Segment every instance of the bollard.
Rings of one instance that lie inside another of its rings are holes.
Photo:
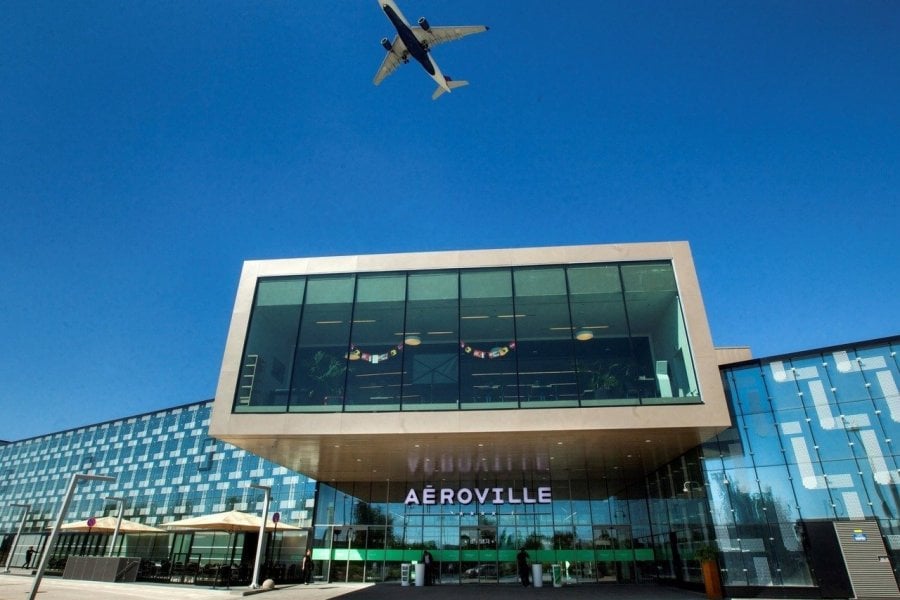
[[[532,563],[532,581],[533,587],[538,588],[543,587],[543,565],[540,563]]]

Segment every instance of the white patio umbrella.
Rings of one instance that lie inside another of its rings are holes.
[[[259,531],[262,520],[260,516],[235,510],[184,519],[163,524],[162,526],[169,530],[203,530],[237,532],[246,532]],[[277,528],[281,530],[297,530],[301,528],[281,523],[276,523],[270,519],[266,523],[265,531],[273,531]]]
[[[88,526],[88,519],[72,522],[65,524],[60,527],[61,531],[78,532],[113,533],[116,529],[117,517],[108,516],[106,517],[95,518],[93,526]],[[119,528],[119,532],[124,534],[141,533],[166,533],[162,529],[123,519]]]
[[[258,532],[263,521],[260,516],[239,511],[233,510],[203,516],[184,519],[163,524],[164,527],[171,531],[179,530],[194,531],[201,530],[230,532],[231,562],[234,558],[234,532]],[[299,530],[299,527],[274,522],[270,518],[266,524],[265,531],[273,531],[277,528],[283,530]]]

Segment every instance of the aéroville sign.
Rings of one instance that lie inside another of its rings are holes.
[[[537,487],[534,491],[527,487],[519,488],[505,488],[501,487],[485,488],[438,488],[428,485],[419,492],[414,488],[409,489],[404,505],[441,505],[457,503],[467,505],[472,503],[501,505],[506,504],[548,504],[552,502],[551,487]]]

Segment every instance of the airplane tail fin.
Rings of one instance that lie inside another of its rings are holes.
[[[448,78],[447,80],[447,84],[450,90],[469,85],[469,82],[464,80],[455,81]],[[441,96],[445,92],[450,91],[439,85],[432,95],[432,99],[435,100]]]

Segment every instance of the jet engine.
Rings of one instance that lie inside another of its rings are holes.
[[[418,21],[419,26],[425,31],[428,32],[430,29],[430,25],[426,19],[425,17],[421,17]]]
[[[390,41],[386,37],[381,39],[381,44],[387,51],[391,51],[392,49],[392,45]]]

